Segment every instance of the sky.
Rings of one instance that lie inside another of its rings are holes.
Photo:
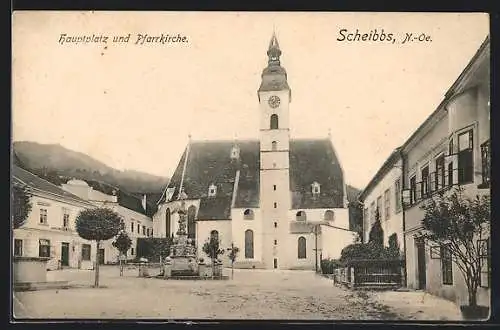
[[[363,189],[393,150],[402,144],[435,109],[486,37],[489,31],[488,15],[480,13],[407,13],[179,12],[17,12],[13,15],[13,71],[12,140],[57,144],[89,155],[117,169],[131,169],[171,177],[191,134],[193,140],[258,138],[259,108],[257,94],[263,69],[267,64],[267,48],[274,29],[282,51],[281,64],[287,71],[292,94],[290,109],[290,133],[292,138],[326,138],[331,131],[331,139],[342,164],[347,183]],[[364,41],[339,41],[341,29],[362,34],[375,30],[393,34],[396,42]],[[138,34],[157,36],[163,34],[186,36],[187,43],[155,43],[135,44]],[[108,36],[108,43],[60,43],[61,33],[70,36]],[[406,33],[429,36],[431,41],[400,43]],[[129,43],[112,43],[113,36],[129,36]]]

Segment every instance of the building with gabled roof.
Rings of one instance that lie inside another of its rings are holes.
[[[292,93],[287,81],[287,73],[280,61],[281,52],[276,35],[273,34],[267,51],[268,63],[262,73],[262,81],[257,93],[260,107],[259,140],[194,141],[190,138],[177,167],[158,204],[158,210],[153,217],[155,237],[166,237],[175,234],[178,228],[180,198],[183,194],[188,217],[188,235],[198,247],[198,257],[204,257],[200,247],[212,235],[218,235],[224,250],[233,244],[240,249],[234,267],[294,269],[313,269],[320,258],[338,258],[343,247],[353,242],[355,234],[349,227],[348,195],[342,166],[329,136],[322,139],[291,139],[290,134],[289,109]],[[229,263],[228,257],[223,257],[224,263]]]
[[[94,243],[81,238],[75,230],[75,221],[79,212],[85,209],[95,207],[93,204],[49,182],[18,166],[14,163],[11,168],[11,185],[18,185],[26,188],[30,196],[30,201],[32,205],[32,209],[25,223],[19,228],[13,230],[14,256],[31,257],[46,257],[50,258],[46,266],[50,270],[57,269],[61,267],[67,267],[87,269],[92,269],[96,254],[96,248]]]

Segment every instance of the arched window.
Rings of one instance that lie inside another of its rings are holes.
[[[247,220],[253,220],[254,218],[254,212],[250,209],[246,209],[244,212],[244,219]]]
[[[277,142],[276,141],[272,141],[272,151],[276,151],[277,149]]]
[[[212,240],[216,240],[217,242],[219,238],[219,234],[217,230],[212,230],[210,233],[210,239]]]
[[[187,217],[187,226],[188,238],[192,238],[194,240],[196,237],[196,226],[195,221],[196,211],[196,207],[192,205],[188,208]]]
[[[270,129],[278,129],[279,127],[278,120],[278,116],[277,114],[273,114],[272,116],[271,114],[270,121]]]
[[[302,237],[302,236],[298,238],[298,259],[305,259],[306,257],[306,241],[305,237]]]
[[[167,238],[171,236],[171,216],[170,209],[168,208],[166,209],[165,220],[165,230],[166,236]]]
[[[253,239],[254,241],[253,235],[253,231],[249,229],[245,231],[245,258],[250,259],[254,258],[254,244]]]
[[[306,221],[306,213],[303,211],[298,211],[296,214],[296,221]]]
[[[330,210],[326,210],[324,216],[324,220],[329,221],[333,221],[334,219],[334,212]]]

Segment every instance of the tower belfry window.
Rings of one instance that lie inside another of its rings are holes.
[[[278,129],[279,127],[279,119],[277,114],[272,114],[270,118],[270,129]]]
[[[313,196],[319,196],[320,194],[320,184],[317,182],[313,182],[311,186],[312,188],[312,192]]]
[[[234,144],[231,150],[230,158],[233,159],[237,159],[239,158],[240,150],[238,146],[238,145]]]
[[[212,183],[209,187],[208,194],[209,197],[215,197],[217,192],[217,187],[213,184]]]

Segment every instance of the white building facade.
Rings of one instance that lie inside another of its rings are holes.
[[[95,207],[92,204],[56,186],[13,164],[12,171],[12,183],[26,187],[31,196],[30,201],[32,205],[32,209],[24,225],[13,231],[13,248],[14,256],[37,257],[50,257],[47,266],[48,271],[66,267],[84,269],[92,269],[96,256],[96,243],[80,238],[75,228],[75,220],[81,210]]]
[[[137,238],[153,237],[153,223],[152,218],[146,215],[147,207],[144,199],[140,200],[134,196],[127,195],[128,201],[126,202],[122,201],[123,193],[116,190],[115,193],[110,195],[97,190],[92,187],[86,182],[82,180],[71,180],[62,185],[62,189],[76,195],[97,207],[106,207],[111,209],[117,213],[123,218],[127,235],[131,238],[132,244],[127,254],[127,259],[132,260],[136,258],[137,250]],[[115,263],[119,262],[119,252],[112,244],[114,238],[101,243],[101,264]]]

